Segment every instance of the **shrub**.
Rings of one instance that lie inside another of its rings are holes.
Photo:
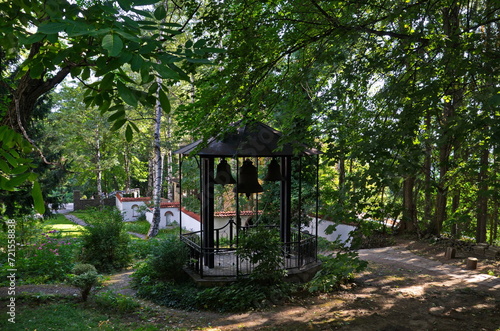
[[[33,237],[26,244],[16,245],[16,252],[15,266],[18,271],[16,274],[19,282],[37,284],[51,282],[63,281],[68,273],[74,265],[73,261],[75,250],[75,240],[61,237],[61,233],[55,230],[44,233],[38,233],[38,235]],[[1,261],[6,263],[1,268],[0,276],[2,281],[7,280],[4,276],[12,267],[7,264],[7,257]]]
[[[283,282],[273,285],[265,285],[256,283],[249,279],[245,279],[223,287],[214,287],[201,290],[197,295],[197,305],[201,308],[215,310],[222,312],[238,312],[263,308],[272,304],[276,304],[280,300],[287,297],[293,292],[294,288],[292,284]]]
[[[89,226],[85,227],[82,237],[82,250],[79,257],[81,262],[93,264],[100,272],[108,272],[116,269],[120,269],[129,265],[131,261],[131,256],[129,246],[130,238],[125,230],[122,216],[118,210],[114,208],[112,209],[103,209],[102,211],[94,210],[86,219]]]
[[[142,239],[132,239],[130,243],[131,253],[132,251],[133,258],[138,259],[144,259],[154,252],[155,248],[159,246],[162,242],[158,238]]]
[[[322,261],[322,267],[305,287],[311,292],[331,292],[339,289],[340,285],[344,284],[352,279],[355,272],[359,272],[365,269],[368,263],[359,259],[356,252],[351,251],[344,253],[337,253],[334,257],[333,255],[327,256],[320,256],[320,260]]]
[[[89,264],[76,264],[72,270],[72,274],[69,275],[69,283],[73,286],[77,287],[80,291],[81,295],[83,301],[87,301],[88,296],[93,288],[101,284],[100,277],[96,269],[93,265]]]
[[[249,260],[255,267],[247,279],[243,279],[224,287],[216,287],[203,290],[198,293],[197,302],[200,307],[208,308],[209,307],[216,308],[220,311],[244,311],[250,309],[261,308],[290,295],[293,290],[293,284],[285,283],[286,270],[283,270],[283,256],[282,245],[277,229],[258,226],[241,233],[239,239],[239,247],[237,252],[241,258]]]
[[[152,276],[158,280],[171,281],[180,281],[185,279],[185,273],[183,269],[189,258],[189,251],[185,244],[176,236],[171,236],[160,242],[158,246],[153,246],[153,251],[147,260],[147,262],[150,266],[152,270]]]
[[[240,234],[239,241],[239,246],[237,252],[240,258],[249,260],[255,267],[250,275],[250,279],[257,283],[270,285],[282,283],[287,272],[282,268],[283,260],[282,244],[280,240],[279,234],[277,229],[260,226],[256,226]]]
[[[140,306],[138,302],[132,298],[119,293],[116,293],[112,291],[104,291],[106,292],[98,293],[95,297],[95,302],[102,308],[106,310],[112,310],[117,311],[123,313],[128,313],[136,311]]]

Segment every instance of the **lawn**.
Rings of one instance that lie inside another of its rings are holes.
[[[151,331],[161,329],[155,325],[148,325],[142,321],[141,312],[135,313],[122,313],[103,309],[97,305],[92,303],[78,303],[71,299],[58,298],[54,297],[48,302],[36,302],[36,297],[32,298],[18,299],[16,303],[16,311],[15,324],[9,322],[5,316],[0,319],[0,330],[62,330],[69,331],[92,330],[134,330]]]
[[[43,227],[43,231],[49,231],[56,230],[60,232],[63,237],[79,237],[83,228],[82,226],[78,225],[67,219],[64,215],[60,214],[56,214],[55,216],[44,221]]]

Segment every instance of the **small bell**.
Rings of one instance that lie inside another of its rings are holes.
[[[283,176],[281,174],[280,166],[276,159],[274,158],[273,158],[268,166],[267,176],[263,179],[266,181],[280,181],[284,180]]]
[[[234,184],[237,182],[236,181],[231,174],[230,166],[226,160],[222,159],[218,165],[217,164],[216,176],[213,181],[217,184],[225,185],[226,184]]]
[[[245,160],[239,170],[239,174],[237,187],[234,190],[234,192],[241,193],[245,193],[248,198],[252,193],[256,193],[263,192],[263,188],[258,181],[258,176],[257,169],[250,160]]]

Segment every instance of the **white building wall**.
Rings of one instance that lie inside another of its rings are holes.
[[[351,234],[357,227],[349,225],[341,224],[337,224],[334,232],[327,235],[325,232],[329,225],[335,226],[335,223],[330,221],[324,220],[318,220],[318,236],[325,238],[330,241],[334,241],[338,239],[348,247],[350,247],[352,239]],[[314,220],[312,218],[310,226],[305,228],[312,234],[315,234],[316,228]]]

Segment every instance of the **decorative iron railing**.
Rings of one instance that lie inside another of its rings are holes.
[[[189,248],[190,256],[188,267],[202,278],[209,277],[232,277],[245,276],[250,274],[256,266],[247,260],[239,257],[237,254],[237,238],[236,223],[230,220],[225,226],[214,230],[214,248],[202,248],[201,241],[201,231],[182,234],[181,239]],[[279,268],[290,270],[293,269],[302,269],[317,262],[317,237],[306,232],[300,232],[296,229],[292,229],[291,238],[290,242],[283,243],[283,264]],[[213,261],[214,268],[208,268],[206,261]],[[240,229],[251,231],[253,227],[244,227]]]

